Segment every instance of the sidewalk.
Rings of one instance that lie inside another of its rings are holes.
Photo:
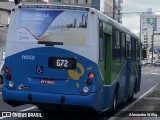
[[[141,100],[136,103],[131,107],[125,111],[123,112],[122,110],[121,113],[123,114],[121,118],[121,116],[114,117],[115,119],[113,120],[160,120],[160,82],[154,89],[144,96]]]
[[[151,97],[147,96],[144,98],[132,107],[129,111],[132,111],[126,120],[159,120],[160,118],[160,97]]]

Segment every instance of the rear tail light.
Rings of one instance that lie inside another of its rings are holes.
[[[6,66],[4,70],[6,73],[10,73],[10,69],[7,67]]]
[[[93,79],[95,76],[96,75],[92,72],[88,74],[88,77],[91,79]]]
[[[88,86],[92,85],[92,80],[90,79],[88,79],[85,81]]]
[[[7,80],[11,80],[12,79],[12,75],[11,74],[7,74],[6,77]]]

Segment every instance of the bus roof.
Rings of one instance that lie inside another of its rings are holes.
[[[89,11],[89,7],[76,6],[70,5],[60,5],[46,4],[20,4],[19,3],[18,8],[42,8],[47,9],[45,8],[49,9],[53,9],[66,10],[78,10],[85,11]]]

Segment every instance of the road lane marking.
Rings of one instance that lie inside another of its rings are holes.
[[[31,110],[36,108],[38,107],[34,106],[29,108],[27,108],[16,112],[23,112]],[[1,115],[0,120],[2,119],[9,118],[5,116],[2,117]],[[3,111],[2,110],[2,112],[3,112]],[[12,111],[11,110],[11,112],[12,112]]]
[[[121,112],[116,113],[114,116],[120,116],[120,115],[122,111],[126,111],[138,102],[149,93],[156,88],[159,83],[158,83],[149,90],[140,96],[138,99],[128,106],[122,109]],[[113,117],[108,120],[115,120],[119,117]]]
[[[149,74],[154,75],[160,75],[160,73],[155,73],[147,72],[143,72],[141,73],[146,75],[147,74],[151,75]]]
[[[160,75],[159,73],[149,73],[155,75]]]
[[[22,112],[29,111],[30,110],[38,108],[35,106],[21,110],[19,111]]]
[[[138,98],[135,102],[135,103],[142,99],[143,97],[149,93],[156,88],[159,83],[158,83],[149,90]],[[133,103],[132,102],[132,104],[133,104]]]

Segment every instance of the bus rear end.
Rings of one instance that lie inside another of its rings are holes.
[[[96,109],[96,82],[95,78],[100,76],[97,71],[98,65],[95,63],[96,59],[97,49],[93,49],[93,43],[89,44],[87,39],[91,38],[94,42],[94,35],[89,33],[90,26],[93,22],[93,18],[88,8],[75,7],[63,6],[41,5],[20,5],[12,10],[12,15],[8,35],[6,49],[6,55],[4,67],[4,73],[3,100],[11,105],[15,106],[21,104],[27,104],[29,103],[41,106],[48,104],[55,105],[71,105],[90,107]],[[88,22],[90,18],[90,24]]]

